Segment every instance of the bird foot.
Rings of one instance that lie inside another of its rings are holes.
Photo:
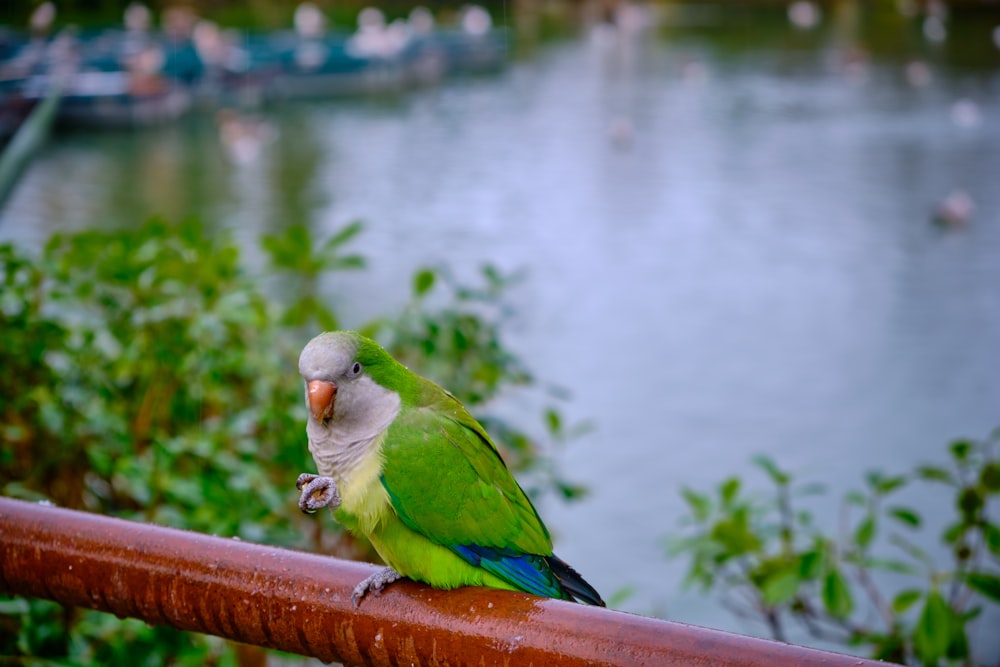
[[[301,493],[298,505],[301,511],[311,514],[324,507],[328,506],[335,510],[340,504],[341,500],[336,483],[332,478],[306,473],[302,473],[296,481],[296,487]]]
[[[373,592],[376,596],[379,595],[385,586],[398,580],[404,576],[390,567],[384,567],[373,574],[358,584],[355,588],[352,594],[352,601],[355,607],[359,607],[361,600],[369,591]]]

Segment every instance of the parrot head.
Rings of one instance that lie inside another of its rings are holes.
[[[299,361],[299,371],[305,382],[307,406],[310,414],[310,422],[323,427],[356,427],[363,430],[384,422],[386,415],[398,411],[400,403],[399,394],[391,387],[393,377],[401,366],[376,343],[354,332],[335,331],[323,333],[311,340],[302,351]]]

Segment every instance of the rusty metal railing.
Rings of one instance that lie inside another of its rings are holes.
[[[351,603],[352,588],[374,570],[369,565],[8,499],[0,497],[0,591],[113,613],[146,621],[352,665],[528,665],[556,667],[586,665],[694,665],[737,666],[862,667],[879,664],[869,660],[527,595],[480,588],[439,591],[405,580],[392,585],[380,596],[368,596],[357,609]]]

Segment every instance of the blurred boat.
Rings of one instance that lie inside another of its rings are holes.
[[[374,51],[359,48],[356,36],[337,35],[291,43],[275,38],[269,46],[276,67],[271,68],[266,78],[265,93],[268,99],[281,100],[398,93],[415,86],[424,86],[438,83],[449,76],[500,72],[506,64],[507,54],[506,38],[497,30],[482,36],[470,36],[458,31],[437,31],[431,35],[409,40],[399,45],[398,50]],[[259,49],[255,55],[262,65],[267,62]]]
[[[98,33],[77,33],[67,30],[51,41],[42,55],[18,54],[12,61],[16,66],[0,68],[0,86],[28,104],[34,104],[47,96],[57,78],[62,81],[62,98],[56,117],[56,124],[91,127],[111,127],[145,125],[176,119],[190,107],[190,92],[183,86],[162,74],[163,55],[153,43],[126,49],[120,31],[102,31]],[[25,50],[34,48],[29,44]]]
[[[56,118],[57,124],[76,127],[103,128],[131,127],[158,124],[178,118],[191,107],[191,94],[185,88],[160,80],[143,81],[124,71],[87,71],[75,73],[67,82]],[[29,100],[43,98],[50,86],[50,77],[45,74],[27,79],[24,86],[24,97]]]
[[[404,61],[397,55],[360,52],[352,47],[351,36],[331,35],[319,38],[305,39],[278,36],[269,40],[270,57],[277,67],[273,68],[265,86],[266,98],[279,100],[296,99],[312,99],[353,95],[387,93],[401,91],[406,83]],[[258,58],[267,63],[259,52]]]
[[[0,137],[11,134],[31,109],[45,95],[55,70],[68,72],[57,119],[58,124],[91,127],[137,126],[166,122],[185,114],[196,102],[211,108],[252,106],[268,100],[312,99],[402,92],[415,86],[434,85],[449,76],[496,72],[505,66],[508,53],[506,33],[495,29],[486,10],[474,6],[463,9],[458,28],[436,29],[430,11],[417,7],[408,19],[386,22],[381,10],[369,7],[360,12],[356,31],[327,32],[325,18],[314,6],[304,3],[296,13],[296,30],[264,34],[224,29],[183,9],[164,15],[163,31],[151,31],[149,11],[131,4],[123,28],[81,31],[66,29],[53,39],[37,31],[30,37],[7,31],[0,34]]]
[[[433,84],[450,75],[497,72],[506,64],[508,52],[506,33],[493,28],[489,13],[481,7],[470,6],[463,10],[458,28],[446,30],[435,29],[433,16],[426,8],[416,7],[406,21],[399,19],[387,23],[381,10],[370,6],[359,12],[357,29],[352,33],[326,33],[324,18],[313,5],[304,2],[296,13],[296,32],[273,36],[263,45],[259,41],[253,50],[257,54],[270,52],[277,64],[267,87],[269,98],[316,98],[344,95],[398,92],[411,87]]]

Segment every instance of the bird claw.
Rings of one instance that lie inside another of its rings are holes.
[[[374,595],[378,596],[385,586],[396,581],[403,576],[390,567],[384,567],[368,577],[356,586],[352,594],[352,601],[355,607],[358,608],[362,599],[368,592],[373,592]]]
[[[298,503],[299,508],[302,512],[311,514],[324,507],[328,506],[335,510],[341,501],[336,483],[332,478],[306,473],[302,473],[296,481],[296,487],[301,493]]]

